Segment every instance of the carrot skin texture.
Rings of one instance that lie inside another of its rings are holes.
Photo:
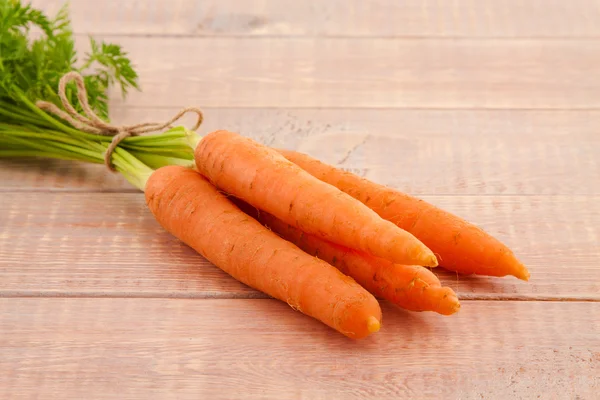
[[[526,267],[519,261],[508,247],[478,227],[459,217],[422,200],[370,181],[321,162],[305,154],[286,150],[277,150],[284,156],[317,178],[338,188],[366,205],[383,218],[410,232],[424,243],[438,256],[441,267],[464,274],[474,274],[496,276],[512,275],[523,280],[528,280],[530,275]]]
[[[275,150],[262,145],[250,139],[228,131],[216,131],[205,136],[195,149],[195,160],[198,171],[217,187],[251,204],[304,231],[336,243],[400,263],[436,266],[437,260],[434,254],[411,234],[384,220],[363,204],[336,188],[317,179],[284,157]]]
[[[455,292],[450,287],[443,287],[437,276],[427,269],[421,266],[392,264],[392,262],[334,244],[309,234],[305,233],[265,212],[259,212],[254,208],[235,200],[241,209],[271,229],[285,239],[293,243],[304,251],[325,261],[336,267],[344,274],[352,277],[362,286],[375,296],[383,298],[400,307],[412,311],[433,311],[443,315],[451,315],[459,310],[460,304]]]
[[[305,253],[289,242],[285,241],[243,212],[199,174],[188,168],[177,166],[168,166],[156,170],[147,182],[145,190],[146,203],[157,220],[166,230],[197,251],[214,264],[238,280],[273,297],[288,303],[291,307],[317,319],[347,336],[356,339],[365,337],[378,329],[381,318],[381,309],[376,299],[356,282],[325,262]]]

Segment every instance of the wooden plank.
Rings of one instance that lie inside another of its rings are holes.
[[[77,399],[85,398],[104,399],[232,399],[237,398],[286,399],[387,399],[410,398],[428,399],[451,398],[471,399],[492,398],[565,398],[594,399],[600,388],[600,306],[591,303],[549,302],[466,302],[460,313],[451,317],[409,314],[384,305],[384,326],[380,332],[362,341],[351,341],[319,323],[274,300],[217,300],[209,301],[150,299],[0,299],[0,397],[8,399],[35,398],[42,392],[45,398]]]
[[[317,0],[205,0],[201,2],[193,0],[178,0],[174,1],[105,0],[101,2],[73,1],[70,7],[75,31],[79,33],[139,35],[228,36],[300,36],[401,37],[441,37],[445,38],[464,37],[490,38],[539,37],[543,38],[564,37],[600,37],[600,28],[596,22],[600,19],[600,8],[595,0],[574,0],[567,2],[560,0],[457,0],[451,1],[429,0],[411,0],[395,1],[367,0],[351,2],[340,0],[321,1]],[[54,13],[63,4],[63,0],[35,0],[34,4]]]
[[[0,193],[0,296],[96,296],[226,298],[265,296],[239,283],[211,264],[163,230],[145,207],[143,195],[136,193],[37,193],[33,196],[25,193]],[[527,283],[511,278],[473,278],[437,271],[444,283],[456,290],[462,299],[562,299],[600,300],[600,196],[424,196],[427,200],[476,223],[507,244],[530,269],[533,278]]]
[[[271,146],[299,150],[378,182],[415,194],[549,195],[600,194],[600,136],[597,131],[600,121],[600,111],[480,110],[379,110],[259,109],[209,109],[205,110],[205,123],[200,130],[201,134],[224,128],[238,132]],[[79,163],[50,161],[33,162],[0,160],[0,191],[23,190],[78,190],[117,191],[132,190],[132,186],[118,175],[110,173],[101,165],[87,166]],[[177,109],[137,109],[114,107],[112,121],[129,124],[170,118]],[[191,127],[192,117],[182,122]]]
[[[409,108],[468,108],[587,109],[600,107],[600,78],[596,72],[600,69],[600,41],[588,40],[426,40],[271,38],[141,38],[118,36],[109,39],[121,44],[130,54],[140,74],[143,93],[131,93],[127,105],[150,107],[177,107],[193,105],[201,107],[256,107]],[[85,38],[79,38],[78,49],[86,51],[88,44]]]

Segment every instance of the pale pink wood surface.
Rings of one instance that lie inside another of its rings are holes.
[[[416,39],[275,37],[263,38],[239,37],[159,37],[101,36],[97,38],[118,42],[128,49],[138,67],[143,93],[132,93],[127,102],[130,106],[151,107],[183,107],[191,104],[201,107],[273,107],[384,108],[567,109],[600,108],[600,78],[596,73],[600,68],[600,40],[499,39],[481,40]],[[88,51],[87,38],[83,36],[78,39],[78,49]]]
[[[0,207],[0,296],[85,296],[170,297],[265,297],[259,293],[232,279],[164,231],[148,211],[141,193],[18,193],[2,193],[3,202]],[[530,269],[532,277],[528,284],[513,278],[484,278],[459,276],[439,269],[434,270],[446,285],[456,290],[461,298],[478,299],[563,299],[600,300],[600,249],[597,242],[600,237],[600,196],[422,196],[426,200],[455,213],[479,225],[507,244]]]
[[[75,30],[80,33],[167,36],[317,36],[374,37],[513,38],[517,37],[562,38],[600,38],[600,7],[595,0],[414,0],[389,1],[381,0],[346,1],[342,0],[169,0],[102,0],[102,4],[84,0],[72,0],[71,6]],[[53,13],[64,3],[60,0],[32,0]]]
[[[218,129],[229,129],[272,146],[301,151],[380,183],[417,195],[600,195],[600,134],[600,111],[495,110],[290,109],[204,108],[206,119],[199,132],[203,134]],[[0,160],[0,190],[102,190],[109,191],[132,190],[131,185],[117,175],[106,173],[103,167],[56,162],[36,163]],[[178,109],[113,107],[112,120],[124,123],[169,119]],[[193,126],[193,116],[182,121],[187,126]]]
[[[117,123],[168,119],[180,106],[195,105],[206,109],[202,134],[221,127],[236,131],[270,145],[300,150],[371,179],[420,196],[477,223],[508,244],[531,269],[532,280],[463,277],[437,271],[444,283],[457,290],[464,306],[454,317],[398,311],[383,302],[384,329],[365,341],[352,342],[320,324],[235,281],[162,230],[146,210],[141,193],[102,166],[58,162],[0,160],[0,399],[61,398],[177,399],[204,398],[344,399],[348,398],[595,399],[600,388],[600,297],[600,74],[600,6],[596,0],[422,1],[245,1],[79,0],[70,2],[79,49],[87,50],[87,33],[124,45],[138,67],[144,91],[123,100],[113,97],[112,119]],[[58,0],[34,0],[34,4],[56,11]]]
[[[351,341],[278,301],[262,299],[248,300],[138,299],[26,299],[0,299],[0,325],[6,328],[0,337],[0,399],[50,398],[73,399],[288,399],[497,399],[594,399],[600,389],[600,337],[600,309],[596,303],[568,302],[507,302],[465,301],[460,313],[452,317],[403,312],[384,304],[384,325],[379,333],[359,342]]]

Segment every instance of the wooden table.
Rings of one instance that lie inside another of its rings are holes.
[[[219,128],[231,129],[271,145],[297,149],[381,183],[412,193],[473,221],[509,245],[531,270],[532,280],[463,277],[440,272],[443,282],[458,291],[463,309],[453,317],[400,311],[383,302],[384,328],[366,340],[353,342],[311,319],[235,281],[162,230],[145,207],[143,195],[103,167],[63,162],[0,161],[0,399],[354,399],[597,399],[600,386],[600,4],[594,0],[319,1],[276,0],[252,1],[218,0],[192,1],[76,0],[70,6],[79,49],[86,50],[88,34],[124,45],[138,67],[143,90],[123,101],[114,95],[112,121],[131,122],[167,119],[182,106],[195,105],[205,109],[204,133]],[[35,4],[55,11],[61,0],[36,0]]]

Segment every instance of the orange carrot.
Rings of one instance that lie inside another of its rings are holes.
[[[158,222],[168,231],[201,254],[210,261],[238,280],[273,297],[286,302],[293,308],[317,319],[351,338],[362,338],[380,329],[381,311],[376,299],[352,279],[325,262],[310,256],[289,242],[284,240],[244,213],[204,178],[194,171],[184,167],[168,166],[156,170],[149,178],[145,187],[146,202]]]
[[[476,226],[461,218],[424,201],[370,181],[323,163],[304,154],[280,149],[281,154],[317,178],[338,188],[368,206],[383,218],[412,233],[433,251],[439,257],[440,267],[465,274],[475,274],[495,276],[513,275],[519,279],[528,280],[530,275],[527,269],[505,245]]]
[[[196,165],[200,173],[205,176],[217,187],[278,218],[302,230],[333,242],[400,263],[436,266],[437,260],[433,253],[412,235],[380,217],[367,207],[338,189],[319,180],[286,159],[275,150],[262,145],[250,139],[228,131],[216,131],[204,137],[195,150]]]
[[[459,310],[460,304],[454,291],[448,287],[443,287],[437,276],[424,267],[394,264],[392,262],[334,244],[304,232],[286,223],[263,211],[259,212],[254,208],[237,200],[233,200],[242,210],[268,227],[285,239],[293,243],[304,251],[329,263],[337,268],[343,273],[353,278],[362,286],[376,296],[383,298],[400,307],[412,311],[433,311],[445,315],[451,315]]]

